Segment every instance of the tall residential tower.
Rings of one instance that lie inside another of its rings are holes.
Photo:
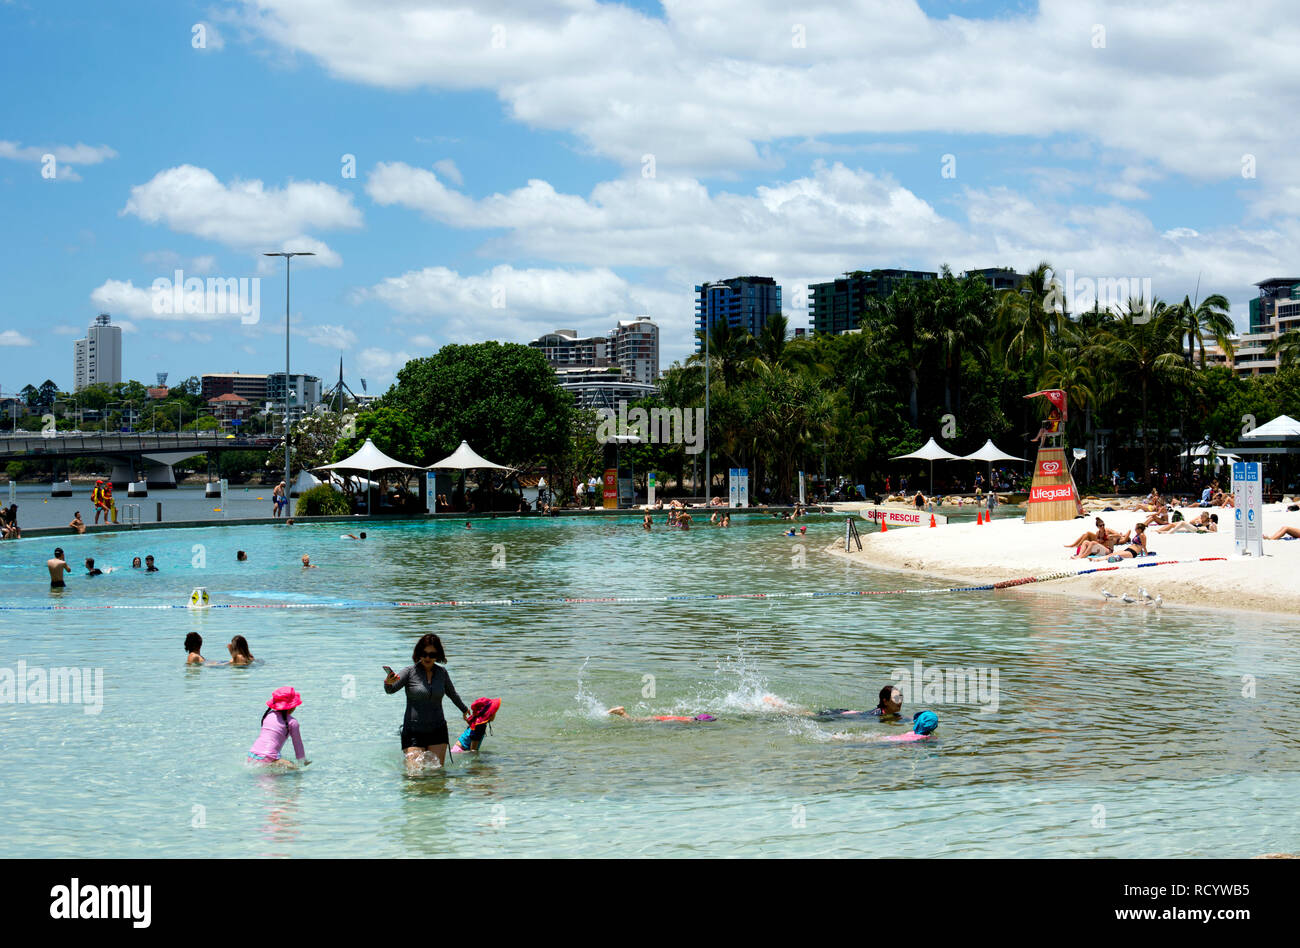
[[[80,391],[88,386],[98,384],[113,385],[122,382],[122,359],[121,328],[111,325],[109,314],[101,313],[88,329],[86,338],[74,341],[74,391]]]

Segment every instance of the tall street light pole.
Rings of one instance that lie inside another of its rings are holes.
[[[284,257],[286,261],[286,359],[285,382],[285,428],[284,432],[285,456],[285,486],[286,518],[292,516],[292,504],[291,499],[292,485],[290,477],[290,396],[291,382],[290,377],[290,280],[291,258],[301,255],[306,256],[315,255],[314,252],[264,252],[264,255]]]

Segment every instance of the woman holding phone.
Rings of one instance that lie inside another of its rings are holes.
[[[444,694],[458,707],[467,722],[470,716],[469,710],[457,693],[445,668],[438,664],[447,662],[439,637],[429,632],[419,639],[413,651],[414,664],[405,668],[399,674],[385,665],[384,689],[389,695],[405,689],[407,704],[401,732],[401,742],[409,772],[419,769],[423,755],[432,752],[440,768],[444,764],[449,742],[449,732],[442,708]]]

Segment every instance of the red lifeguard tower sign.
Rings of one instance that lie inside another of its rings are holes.
[[[1032,393],[1024,398],[1046,397],[1052,407],[1037,437],[1039,445],[1025,518],[1026,522],[1041,522],[1073,519],[1082,512],[1082,506],[1065,458],[1064,424],[1068,417],[1068,400],[1065,392],[1059,388]]]

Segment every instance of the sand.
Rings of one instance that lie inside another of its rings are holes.
[[[996,519],[987,525],[964,523],[933,528],[899,527],[882,534],[864,520],[855,519],[864,544],[861,552],[845,553],[842,537],[825,551],[872,567],[903,571],[933,579],[978,584],[1097,567],[1119,566],[1119,570],[1030,584],[996,594],[1014,593],[1016,589],[1101,598],[1102,589],[1138,598],[1139,587],[1164,600],[1164,606],[1300,614],[1300,540],[1263,541],[1264,558],[1235,556],[1231,508],[1210,511],[1220,515],[1221,531],[1214,534],[1157,534],[1148,529],[1148,547],[1159,555],[1138,561],[1072,560],[1074,549],[1063,546],[1094,527],[1092,518],[1029,525],[1019,518]],[[1300,512],[1287,512],[1283,503],[1264,506],[1263,521],[1265,534],[1287,525],[1300,528]],[[1141,512],[1114,511],[1099,513],[1109,529],[1125,532],[1149,515]],[[1182,563],[1135,569],[1138,562],[1191,559],[1199,557],[1228,557],[1227,561]],[[1199,508],[1185,508],[1182,512],[1187,519],[1199,515]]]

